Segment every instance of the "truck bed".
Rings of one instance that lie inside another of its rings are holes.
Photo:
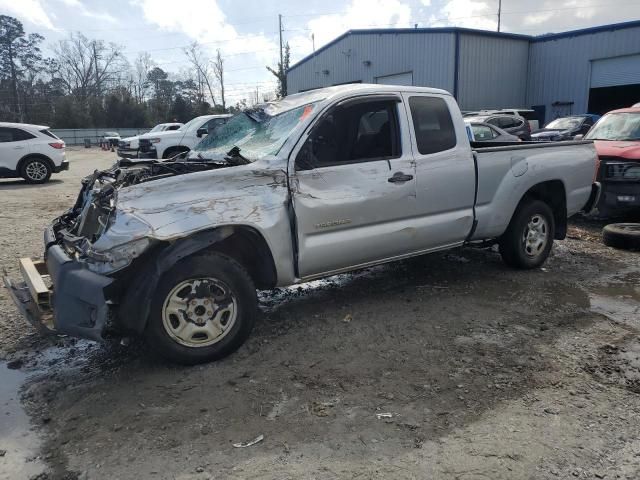
[[[476,218],[478,226],[471,240],[484,240],[500,235],[505,229],[519,201],[531,185],[543,182],[560,182],[566,193],[568,216],[579,212],[589,197],[592,183],[595,173],[594,169],[596,153],[593,142],[589,141],[543,142],[512,142],[487,145],[479,142],[472,143],[477,172]],[[521,177],[522,181],[514,182],[513,177]]]

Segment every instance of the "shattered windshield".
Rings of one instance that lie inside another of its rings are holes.
[[[589,132],[584,138],[588,140],[600,140],[621,141],[640,140],[640,113],[612,113],[604,116]]]
[[[555,120],[546,125],[545,129],[554,130],[568,130],[576,128],[580,126],[582,119],[580,118],[559,118]]]
[[[315,109],[316,103],[310,103],[276,115],[269,115],[268,108],[258,108],[238,113],[216,129],[215,134],[209,135],[194,148],[200,158],[210,158],[223,157],[235,147],[239,148],[242,156],[249,160],[254,161],[259,158],[277,153],[284,143],[293,129]]]

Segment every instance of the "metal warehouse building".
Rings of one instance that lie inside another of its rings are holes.
[[[440,87],[453,93],[463,110],[530,107],[537,111],[542,121],[573,113],[599,113],[640,102],[640,20],[536,37],[461,28],[391,29],[350,30],[291,67],[287,75],[289,93],[348,83],[375,83]]]

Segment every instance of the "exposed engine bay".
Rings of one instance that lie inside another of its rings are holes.
[[[122,188],[175,176],[222,168],[232,166],[233,163],[226,161],[208,161],[195,159],[183,160],[133,162],[123,159],[109,169],[95,172],[82,180],[82,186],[74,206],[54,221],[52,226],[57,240],[63,243],[68,253],[76,252],[85,252],[90,245],[97,241],[106,230],[114,219],[116,208],[117,191]]]

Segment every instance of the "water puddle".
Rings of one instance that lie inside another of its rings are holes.
[[[8,369],[5,363],[0,362],[0,480],[25,480],[44,471],[45,465],[35,458],[39,450],[40,442],[37,434],[31,430],[29,419],[21,405],[19,391],[26,378],[25,374],[17,370]]]
[[[627,278],[627,282],[611,284],[597,288],[597,293],[589,293],[592,312],[601,314],[614,321],[619,322],[635,327],[640,327],[640,286],[636,280]]]

